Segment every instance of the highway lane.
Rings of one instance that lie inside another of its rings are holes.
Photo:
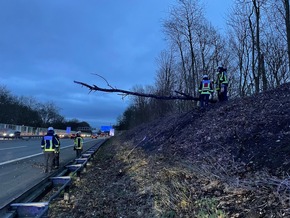
[[[23,193],[31,188],[36,184],[41,181],[49,175],[46,173],[44,173],[44,159],[40,144],[40,139],[31,139],[27,141],[23,140],[6,140],[4,141],[0,140],[0,209],[4,207],[8,203],[20,196]],[[60,163],[60,167],[65,166],[67,163],[75,158],[75,152],[73,149],[73,139],[62,139],[61,142]],[[88,149],[96,144],[101,141],[105,141],[107,138],[102,138],[96,139],[84,138],[84,151]]]
[[[33,157],[33,156],[42,155],[42,151],[40,143],[41,143],[41,139],[32,139],[25,141],[27,140],[16,139],[18,140],[0,140],[0,166],[4,164],[8,163],[12,161],[21,160],[21,158],[26,158],[30,156]],[[64,149],[68,147],[72,147],[73,145],[73,140],[71,139],[61,139],[61,149]],[[91,139],[85,139],[83,140],[88,141],[93,140]]]

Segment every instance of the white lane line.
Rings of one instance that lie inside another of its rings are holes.
[[[19,148],[26,147],[28,146],[20,146],[16,147],[4,148],[0,149],[0,151],[5,150],[14,149]]]
[[[63,149],[74,146],[72,145],[69,145],[65,146],[61,146],[60,150],[61,149]]]
[[[42,153],[39,153],[32,155],[20,158],[15,159],[8,161],[0,163],[0,166],[3,165],[14,162],[18,161],[32,157],[44,154]]]

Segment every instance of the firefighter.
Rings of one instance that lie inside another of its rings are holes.
[[[201,82],[199,87],[200,99],[200,107],[201,109],[205,109],[208,105],[209,99],[211,94],[213,94],[213,87],[212,83],[209,79],[208,75],[203,75],[203,78]]]
[[[54,134],[56,139],[57,139],[58,143],[58,147],[55,148],[55,149],[54,163],[53,164],[55,169],[58,169],[59,167],[59,163],[60,147],[60,143],[61,145],[60,141],[60,137],[56,134]]]
[[[218,71],[216,83],[216,89],[218,96],[218,98],[220,102],[229,100],[227,96],[228,86],[227,69],[222,67],[218,67]]]
[[[41,143],[41,147],[43,151],[45,160],[45,173],[49,173],[52,172],[53,168],[53,164],[55,153],[55,149],[58,148],[59,144],[59,143],[54,134],[54,130],[53,127],[49,127],[46,135],[42,137]]]
[[[81,137],[81,133],[79,130],[76,134],[76,136],[74,140],[74,149],[76,152],[76,158],[79,158],[81,155],[83,148],[83,138]]]

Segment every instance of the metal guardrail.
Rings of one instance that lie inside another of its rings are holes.
[[[107,140],[104,141],[96,144],[83,153],[81,157],[74,160],[68,163],[63,167],[59,170],[55,172],[45,179],[36,185],[19,197],[12,202],[5,206],[0,212],[0,216],[4,218],[21,218],[28,217],[47,218],[48,214],[49,204],[63,193],[64,200],[68,201],[70,197],[69,194],[69,188],[73,181],[73,177],[79,180],[82,172],[86,172],[86,167],[90,165],[90,161],[92,160],[94,155],[97,151]],[[42,202],[45,196],[49,196],[47,200]]]

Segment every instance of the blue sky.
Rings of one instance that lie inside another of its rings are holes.
[[[136,85],[153,85],[156,71],[156,58],[166,45],[162,31],[162,20],[168,16],[169,8],[177,2],[173,0],[60,0],[1,0],[0,5],[0,73],[1,77],[0,85],[4,86],[16,96],[32,96],[39,102],[53,101],[60,109],[60,114],[67,119],[75,118],[81,121],[86,121],[93,127],[97,128],[103,125],[115,124],[118,116],[122,114],[129,103],[129,99],[122,100],[120,96],[114,93],[91,93],[85,88],[73,82],[75,80],[108,88],[105,82],[93,73],[100,74],[113,86],[120,89],[130,90]],[[207,19],[215,26],[220,29],[224,28],[226,14],[230,7],[232,0],[203,0]]]

